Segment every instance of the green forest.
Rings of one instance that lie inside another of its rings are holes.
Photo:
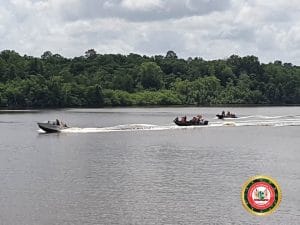
[[[271,105],[300,104],[300,67],[279,61],[266,64],[260,62],[257,56],[249,56],[241,57],[237,55],[233,55],[226,59],[208,60],[199,57],[184,59],[178,58],[174,51],[168,51],[166,55],[144,56],[136,54],[123,55],[119,54],[98,54],[93,48],[85,52],[83,56],[71,58],[66,58],[58,54],[54,54],[49,51],[44,52],[41,57],[23,56],[12,50],[3,50],[0,54],[0,106],[12,108],[82,107],[128,106],[167,105],[199,105],[204,106],[228,104],[266,104]]]

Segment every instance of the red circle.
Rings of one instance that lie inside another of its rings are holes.
[[[259,210],[263,210],[267,209],[273,205],[275,198],[275,191],[274,189],[269,183],[265,182],[259,182],[255,183],[251,186],[250,187],[248,191],[247,196],[248,201],[251,206],[252,207]],[[262,187],[269,191],[270,197],[267,199],[263,201],[267,201],[263,204],[257,204],[256,202],[262,200],[254,199],[253,198],[253,192],[258,189],[256,188],[260,188]]]

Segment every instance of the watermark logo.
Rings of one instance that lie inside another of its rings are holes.
[[[246,210],[256,215],[266,215],[271,213],[275,211],[278,207],[281,201],[281,190],[277,182],[273,178],[266,176],[259,175],[251,178],[244,184],[241,195],[243,205]]]

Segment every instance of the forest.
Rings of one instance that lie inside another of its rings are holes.
[[[173,105],[189,105],[208,106],[230,104],[240,105],[247,104],[261,104],[275,105],[300,104],[300,67],[288,63],[284,63],[278,60],[267,64],[260,62],[257,56],[245,56],[231,55],[228,59],[206,60],[200,57],[184,59],[178,57],[174,51],[168,51],[165,56],[161,55],[149,56],[134,54],[125,55],[117,54],[99,54],[93,49],[89,49],[81,57],[67,58],[49,51],[44,52],[40,57],[23,56],[12,50],[3,50],[0,54],[0,106],[10,108],[40,108],[83,107],[128,106]]]

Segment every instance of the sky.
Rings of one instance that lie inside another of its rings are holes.
[[[266,63],[276,60],[300,65],[300,3],[295,0],[159,0],[1,0],[0,9],[0,50],[10,49],[16,51],[22,55],[41,56],[44,51],[60,54],[65,57],[83,56],[87,49],[95,49],[99,54],[114,53],[126,54],[133,53],[145,55],[165,55],[168,50],[173,50],[180,58],[201,57],[207,60],[216,59],[223,59],[235,54],[242,56],[253,55],[259,57],[260,61]]]

